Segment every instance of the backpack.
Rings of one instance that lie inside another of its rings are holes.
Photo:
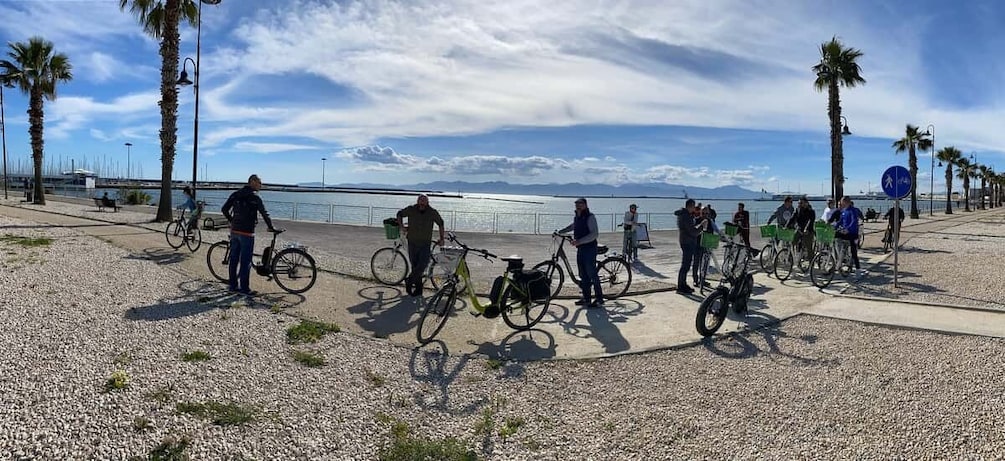
[[[524,270],[514,273],[514,280],[523,292],[527,293],[530,297],[529,301],[536,302],[542,302],[547,300],[550,296],[551,291],[550,280],[543,271],[537,270]]]

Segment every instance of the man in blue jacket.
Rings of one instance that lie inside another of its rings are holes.
[[[269,215],[261,199],[256,193],[263,185],[258,175],[251,175],[246,186],[232,193],[223,206],[221,211],[230,224],[229,289],[246,295],[254,295],[249,286],[250,271],[252,260],[255,239],[254,234],[258,215],[261,214],[270,232],[275,230]]]
[[[602,307],[604,302],[601,283],[598,275],[597,264],[598,245],[597,240],[599,233],[596,217],[589,209],[585,198],[580,198],[575,201],[575,215],[573,223],[557,232],[562,233],[573,231],[573,239],[571,244],[577,248],[577,263],[580,279],[582,298],[574,304],[591,308],[597,308]],[[596,296],[591,296],[594,292]]]

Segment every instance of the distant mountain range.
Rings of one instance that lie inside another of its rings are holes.
[[[765,194],[733,185],[714,188],[707,188],[658,183],[640,184],[626,184],[618,186],[595,184],[568,183],[564,184],[513,184],[499,181],[475,183],[459,181],[437,181],[408,185],[392,185],[368,183],[336,184],[325,184],[330,188],[377,189],[383,190],[432,191],[447,193],[468,194],[475,193],[556,196],[621,197],[653,197],[682,198],[686,196],[698,199],[751,199],[760,197]],[[319,182],[297,184],[302,187],[321,187]]]

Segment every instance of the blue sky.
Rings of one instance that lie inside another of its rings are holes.
[[[867,1],[711,0],[637,1],[589,0],[484,2],[479,0],[365,1],[299,0],[224,0],[219,6],[203,6],[199,155],[199,179],[242,180],[257,172],[268,182],[313,182],[346,183],[408,184],[435,180],[506,181],[513,183],[669,183],[708,187],[733,184],[748,188],[822,193],[829,189],[830,166],[825,94],[814,91],[811,67],[819,61],[819,45],[834,36],[865,53],[860,62],[867,85],[842,91],[842,106],[854,135],[845,138],[847,191],[874,190],[884,168],[908,161],[889,147],[908,123],[935,127],[937,149],[952,144],[981,163],[1005,170],[1003,92],[1005,3],[996,1]],[[58,100],[46,104],[46,157],[69,164],[71,158],[111,176],[125,174],[127,151],[133,176],[160,177],[158,46],[114,0],[0,0],[0,40],[5,43],[41,35],[70,57],[76,78],[58,88]],[[30,156],[25,96],[9,89],[4,92],[9,162],[15,167]],[[192,178],[193,92],[187,87],[180,94],[176,178]],[[196,29],[182,26],[182,55],[195,57]],[[919,153],[919,183],[930,184],[930,153]],[[935,172],[935,190],[943,186],[943,171]]]

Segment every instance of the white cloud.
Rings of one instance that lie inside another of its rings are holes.
[[[284,143],[270,143],[248,142],[239,142],[234,145],[234,149],[240,151],[248,151],[268,154],[270,153],[285,152],[300,150],[312,150],[319,149],[315,146]]]

